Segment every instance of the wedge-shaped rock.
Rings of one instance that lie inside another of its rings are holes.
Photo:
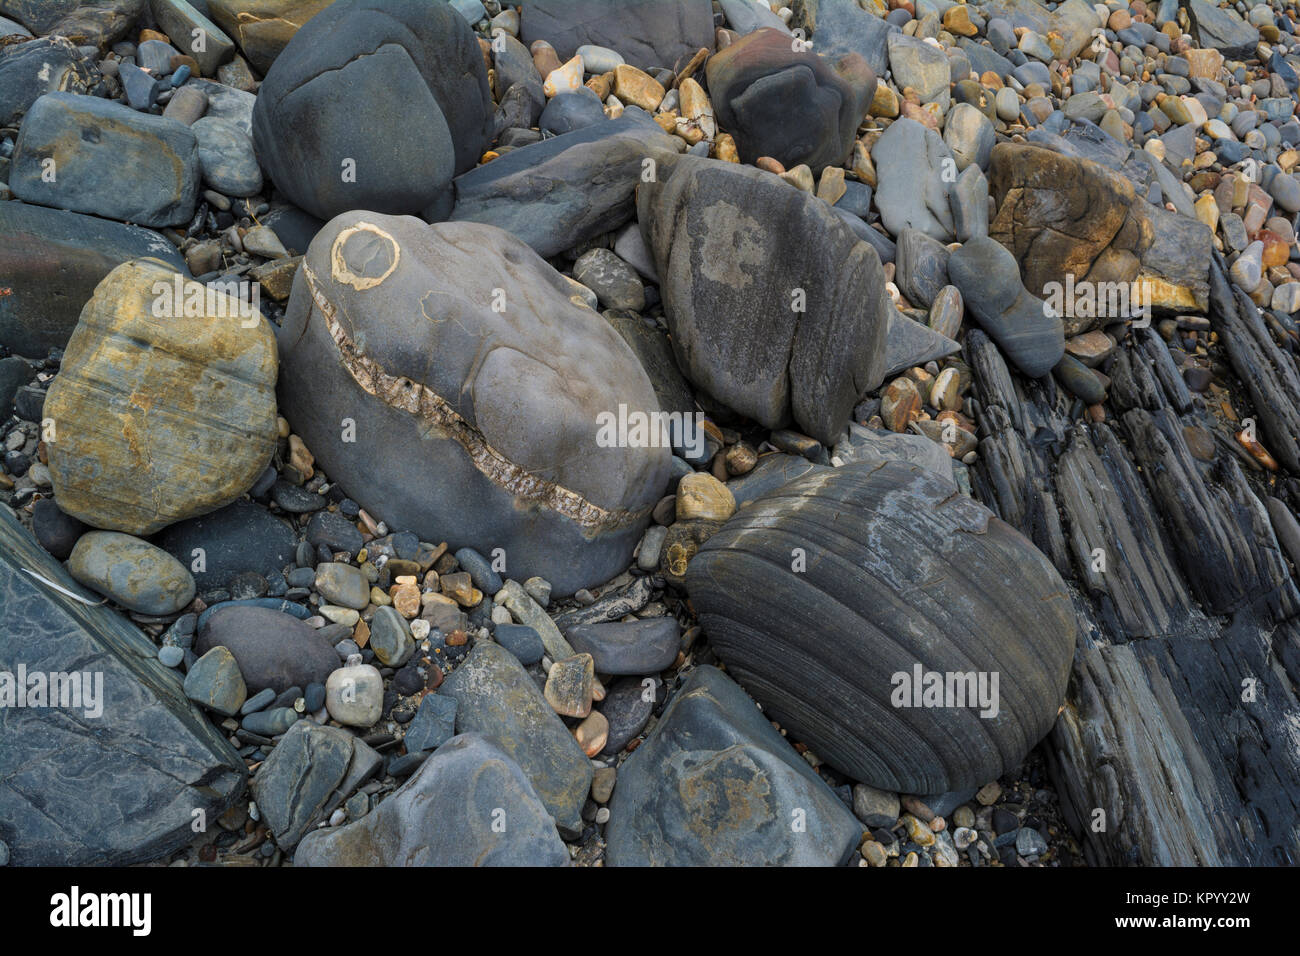
[[[465,733],[440,746],[402,787],[360,820],[342,827],[315,831],[302,840],[294,857],[295,866],[568,866],[569,858],[549,813],[519,765],[485,737]]]
[[[209,512],[234,500],[251,487],[271,459],[277,437],[275,394],[277,351],[271,327],[251,304],[185,279],[156,260],[141,259],[118,266],[97,287],[69,341],[62,366],[45,399],[44,417],[55,432],[48,444],[49,466],[60,508],[90,525],[143,536],[181,519]]]
[[[839,438],[859,397],[879,384],[884,371],[886,331],[892,308],[878,254],[817,199],[758,169],[696,157],[681,157],[666,178],[639,186],[637,200],[640,225],[656,260],[669,328],[679,365],[691,381],[728,406],[772,429],[796,422],[806,434],[830,444]]]
[[[687,589],[712,644],[737,680],[764,705],[766,714],[839,770],[877,788],[906,793],[939,793],[980,784],[1014,768],[1051,728],[1063,699],[1077,632],[1070,599],[1058,572],[1026,538],[939,476],[911,463],[889,462],[879,466],[857,465],[806,475],[749,504],[703,545],[687,570]],[[791,571],[793,550],[803,550],[802,570]]]
[[[211,824],[244,791],[244,765],[217,728],[184,697],[180,680],[157,661],[157,647],[122,616],[104,606],[90,606],[61,594],[45,581],[76,594],[87,594],[18,523],[8,509],[0,507],[0,738],[0,833],[16,866],[120,865],[157,858],[192,841],[193,810],[200,809]],[[62,679],[77,677],[79,697],[53,699],[74,686]],[[48,681],[49,673],[63,675],[54,685]],[[21,683],[25,699],[16,698]]]
[[[695,668],[679,689],[653,731],[621,767],[610,807],[606,859],[610,866],[832,866],[844,863],[861,839],[863,827],[809,765],[773,727],[742,689],[719,670],[708,665]]]
[[[208,0],[209,15],[239,46],[244,56],[259,73],[266,74],[274,61],[300,29],[314,16],[331,5],[332,0]]]
[[[627,344],[601,316],[571,300],[573,286],[521,242],[493,227],[469,223],[427,225],[413,218],[354,212],[335,218],[315,237],[297,277],[282,332],[281,396],[285,415],[327,472],[376,517],[456,548],[507,549],[511,576],[545,575],[559,595],[605,580],[624,569],[667,479],[669,451],[666,447],[618,447],[617,436],[601,431],[602,413],[618,416],[620,404],[648,415],[659,410],[652,386]]]

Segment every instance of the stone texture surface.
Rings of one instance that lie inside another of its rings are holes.
[[[16,866],[120,865],[155,859],[190,842],[193,809],[201,809],[212,822],[244,791],[244,765],[217,728],[183,696],[179,680],[158,661],[154,644],[123,617],[103,606],[92,607],[65,597],[24,571],[28,570],[74,593],[85,593],[52,557],[43,551],[6,508],[0,507],[0,604],[5,610],[0,646],[8,670],[22,661],[29,672],[102,674],[102,712],[88,715],[86,707],[0,707],[0,835]],[[95,781],[95,799],[87,799],[86,781]]]
[[[626,62],[643,69],[654,67],[673,68],[679,59],[688,58],[702,47],[712,50],[714,46],[712,11],[710,0],[622,0],[614,4],[607,0],[525,0],[521,5],[521,39],[527,46],[540,39],[549,42],[555,49],[562,62],[568,60],[580,46],[588,44],[606,47],[622,55]]]
[[[655,411],[654,391],[626,343],[600,316],[572,302],[572,286],[521,242],[490,226],[454,222],[428,227],[414,219],[352,212],[335,220],[316,237],[300,271],[282,330],[280,391],[284,413],[330,476],[342,483],[374,515],[455,547],[507,548],[512,576],[546,575],[559,595],[605,580],[625,566],[667,478],[668,449],[600,447],[597,415],[620,407]],[[356,420],[355,442],[344,442],[338,423],[346,417]],[[431,494],[426,477],[432,467],[440,478]]]
[[[332,4],[332,0],[207,0],[209,15],[239,46],[240,50],[255,70],[265,75],[272,64],[301,27],[317,14]]]
[[[343,827],[316,831],[301,841],[294,858],[295,866],[567,866],[570,858],[548,812],[520,766],[484,736],[464,734],[449,741],[423,763],[411,778],[362,819]]]
[[[199,628],[194,650],[201,655],[216,646],[224,646],[234,655],[251,696],[270,686],[278,694],[294,686],[306,688],[311,683],[324,683],[330,673],[341,665],[337,653],[311,626],[289,615],[273,609],[253,606],[218,607]]]
[[[159,263],[141,259],[115,268],[97,287],[68,343],[62,370],[48,391],[43,415],[55,423],[56,439],[49,446],[49,466],[60,508],[96,527],[146,536],[175,521],[211,511],[235,499],[252,485],[270,460],[277,434],[274,389],[277,371],[276,345],[270,326],[257,311],[245,320],[238,312],[238,303],[222,294],[213,297],[215,306],[226,313],[181,317],[155,314],[159,288],[174,288],[177,274]],[[203,293],[192,281],[186,288]]]

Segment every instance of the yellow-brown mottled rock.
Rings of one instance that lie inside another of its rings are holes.
[[[237,43],[248,61],[260,73],[264,75],[274,60],[303,25],[319,12],[329,6],[332,0],[209,0],[208,7],[211,19]]]
[[[660,105],[666,92],[662,84],[643,71],[628,64],[621,64],[614,69],[614,94],[625,104],[632,104],[653,113]]]
[[[720,480],[706,473],[698,472],[687,475],[680,481],[676,497],[676,512],[678,520],[701,519],[724,521],[735,512],[737,505],[733,494]]]
[[[61,371],[50,388],[44,407],[51,477],[61,509],[93,526],[144,536],[181,519],[207,513],[233,501],[251,487],[270,460],[277,438],[275,387],[278,365],[276,342],[268,322],[246,302],[183,278],[158,260],[142,259],[118,265],[97,287],[69,341]]]

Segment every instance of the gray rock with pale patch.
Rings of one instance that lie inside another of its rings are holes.
[[[784,739],[740,687],[715,667],[704,665],[691,671],[649,736],[620,767],[606,832],[606,863],[615,866],[839,865],[846,861],[862,837],[862,825],[800,755]]]
[[[196,591],[194,580],[186,568],[167,552],[134,536],[112,531],[90,531],[79,539],[69,558],[68,567],[74,578],[131,610],[150,615],[176,614],[192,601]]]
[[[916,464],[949,480],[953,480],[952,460],[942,445],[923,436],[870,429],[851,422],[848,436],[833,448],[831,456],[844,465],[860,462],[871,465],[892,461],[902,461]]]
[[[910,368],[957,353],[961,347],[959,343],[941,334],[895,310],[889,319],[884,376],[890,376],[905,369]]]
[[[342,827],[314,831],[301,840],[294,858],[295,866],[568,866],[569,855],[544,804],[521,767],[486,737],[476,734],[463,734],[447,742],[428,758],[405,784],[360,820]]]

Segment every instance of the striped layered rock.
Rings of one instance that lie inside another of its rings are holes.
[[[331,221],[313,241],[295,283],[281,337],[283,365],[280,386],[283,411],[325,470],[375,517],[454,547],[505,548],[511,578],[544,574],[560,595],[605,580],[624,569],[667,479],[670,451],[665,447],[602,447],[599,416],[625,408],[649,414],[659,411],[650,380],[615,329],[578,299],[572,285],[524,244],[496,227],[470,223],[425,224],[414,218],[353,211]]]
[[[60,508],[97,528],[146,535],[182,519],[210,512],[235,500],[251,487],[271,459],[277,437],[275,387],[278,365],[275,339],[268,323],[250,303],[183,278],[158,260],[138,259],[118,266],[98,285],[68,343],[61,371],[50,387],[44,406],[50,472]]]
[[[702,547],[687,569],[687,590],[713,646],[741,685],[765,707],[765,712],[840,771],[875,787],[898,792],[935,793],[980,785],[1016,767],[1053,725],[1064,696],[1077,633],[1070,600],[1059,574],[1029,540],[941,477],[912,464],[894,461],[809,473],[748,504]],[[943,677],[941,698],[926,692],[935,673]],[[979,689],[997,690],[977,701]]]

